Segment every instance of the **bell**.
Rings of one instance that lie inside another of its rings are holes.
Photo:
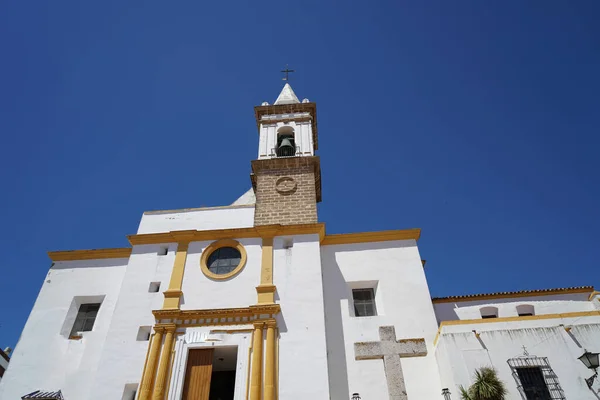
[[[279,157],[286,156],[293,156],[295,153],[295,148],[292,144],[289,138],[283,138],[277,150],[277,154]]]

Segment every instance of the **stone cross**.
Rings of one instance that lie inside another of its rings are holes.
[[[427,355],[427,349],[423,338],[397,340],[394,326],[382,326],[378,328],[381,341],[377,342],[358,342],[354,344],[355,354],[355,360],[383,359],[389,395],[389,400],[408,400],[400,359],[404,357],[415,357]]]

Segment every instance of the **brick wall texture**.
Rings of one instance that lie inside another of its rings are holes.
[[[315,223],[317,222],[317,198],[315,181],[319,172],[319,166],[317,157],[295,157],[290,158],[263,160],[256,160],[252,162],[252,166],[256,181],[256,204],[254,222],[254,226],[277,224],[285,225]]]

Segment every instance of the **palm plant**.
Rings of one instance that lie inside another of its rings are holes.
[[[460,385],[461,399],[464,400],[504,400],[507,393],[504,383],[499,379],[495,370],[490,367],[483,367],[475,371],[475,379],[473,384],[467,389]]]

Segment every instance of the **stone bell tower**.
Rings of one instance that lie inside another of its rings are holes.
[[[304,99],[301,103],[287,82],[273,105],[266,102],[254,108],[259,134],[259,144],[258,159],[251,161],[252,169],[251,179],[256,196],[256,204],[254,222],[255,226],[275,224],[285,225],[317,223],[317,202],[321,202],[321,182],[320,159],[314,154],[318,147],[317,134],[316,104]]]

